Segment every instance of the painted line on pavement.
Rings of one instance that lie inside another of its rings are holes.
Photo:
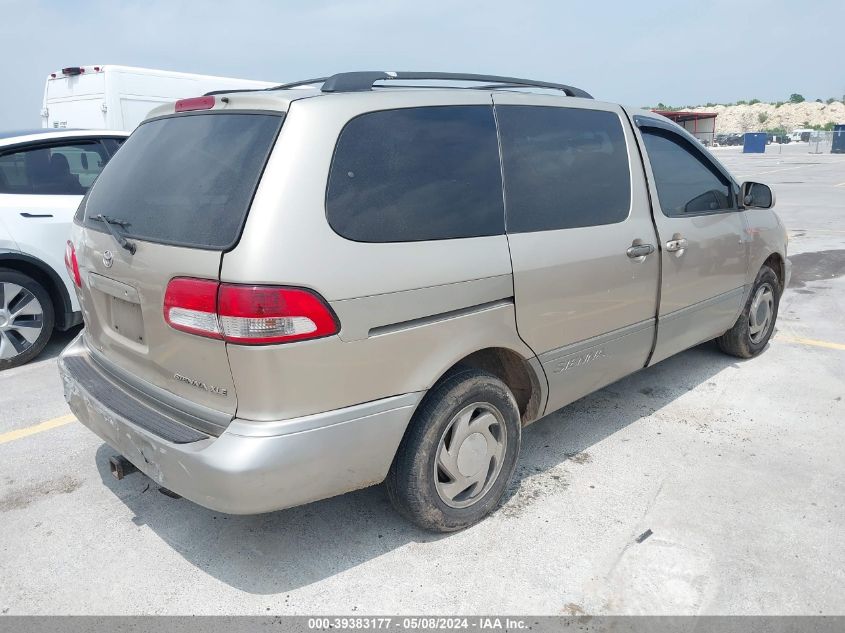
[[[813,339],[778,334],[775,338],[779,341],[789,343],[812,346],[845,351],[845,344]]]
[[[13,441],[66,425],[77,420],[73,414],[68,414],[27,427],[0,434],[0,444],[4,444]]]

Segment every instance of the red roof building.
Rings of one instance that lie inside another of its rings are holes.
[[[715,125],[717,113],[682,111],[672,111],[654,110],[654,112],[668,118],[684,128],[699,139],[706,145],[712,145],[715,135]]]

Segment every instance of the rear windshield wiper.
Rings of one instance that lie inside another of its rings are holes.
[[[123,230],[125,226],[129,226],[129,222],[128,222],[100,214],[95,218],[103,223],[109,233],[121,247],[128,251],[130,254],[134,255],[136,251],[136,245],[125,238],[126,237],[113,228],[117,226]]]

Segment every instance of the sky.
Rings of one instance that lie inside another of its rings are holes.
[[[509,75],[569,84],[591,92],[596,98],[635,106],[699,104],[753,99],[776,102],[798,92],[809,99],[843,98],[845,91],[845,0],[759,0],[639,1],[419,0],[411,2],[364,0],[244,0],[234,1],[142,0],[0,0],[0,130],[40,126],[40,108],[47,74],[71,65],[116,64],[282,82],[352,70],[429,70]]]

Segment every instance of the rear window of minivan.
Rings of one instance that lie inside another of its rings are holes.
[[[459,105],[419,107],[371,112],[352,119],[340,133],[332,163],[326,197],[326,210],[329,223],[336,232],[347,239],[364,242],[396,242],[449,239],[499,235],[504,233],[504,211],[496,129],[492,106]]]
[[[144,241],[213,250],[228,250],[238,240],[259,180],[283,120],[281,113],[236,113],[232,112],[179,115],[154,119],[142,124],[129,138],[106,166],[90,192],[85,207],[85,227],[105,231],[97,216],[101,214],[121,221],[126,236]]]

